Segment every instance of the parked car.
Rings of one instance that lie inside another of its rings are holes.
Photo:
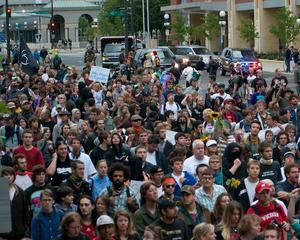
[[[200,59],[201,56],[207,68],[209,61],[209,57],[212,56],[213,58],[217,58],[217,56],[213,54],[210,50],[203,46],[197,45],[183,45],[185,46],[180,46],[170,47],[171,51],[177,56],[175,57],[181,57],[184,64],[185,63],[191,62],[191,66],[195,66]]]
[[[231,72],[232,68],[234,67],[236,63],[240,63],[243,70],[249,70],[250,68],[255,70],[255,72],[258,68],[262,68],[262,65],[255,53],[256,52],[251,49],[243,48],[224,48],[221,54],[220,59],[220,66],[221,76],[225,76],[226,72]]]
[[[143,65],[143,61],[145,53],[150,53],[150,54],[156,51],[158,56],[160,60],[160,66],[164,68],[170,68],[176,57],[168,48],[164,47],[159,47],[155,48],[152,48],[138,49],[135,54],[134,59],[134,64],[136,68],[144,66]]]

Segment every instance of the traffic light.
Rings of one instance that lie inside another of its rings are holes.
[[[10,16],[11,18],[12,10],[11,8],[7,8],[6,12],[9,18]]]
[[[50,24],[50,28],[51,30],[55,30],[56,25],[54,21],[51,21]]]

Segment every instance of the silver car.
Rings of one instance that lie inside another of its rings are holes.
[[[217,58],[217,56],[213,54],[210,50],[203,46],[197,45],[184,45],[180,46],[170,47],[171,51],[177,56],[181,56],[183,61],[187,62],[191,62],[191,66],[195,66],[200,59],[201,56],[207,68],[209,61],[209,57],[212,56],[214,57],[212,58]]]

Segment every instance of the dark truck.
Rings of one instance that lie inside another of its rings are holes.
[[[100,39],[101,49],[101,56],[102,66],[108,68],[112,66],[115,67],[119,65],[119,58],[121,51],[122,47],[123,48],[125,49],[125,37],[123,36],[105,36],[107,37],[103,37]],[[134,38],[136,37],[129,36],[128,39],[128,44],[129,50],[134,50],[138,49],[146,47],[145,46],[141,40]]]

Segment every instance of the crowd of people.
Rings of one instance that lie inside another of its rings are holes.
[[[61,58],[60,64],[55,64],[43,47],[38,73],[30,76],[22,71],[18,63],[7,65],[0,74],[1,105],[0,131],[1,143],[1,177],[7,178],[11,212],[11,233],[0,233],[2,239],[63,240],[140,240],[211,240],[298,239],[300,231],[300,190],[299,181],[300,139],[300,116],[299,97],[290,89],[288,80],[281,69],[276,69],[272,81],[268,84],[261,69],[243,69],[239,63],[234,66],[226,84],[219,81],[219,76],[206,74],[204,62],[198,63],[196,68],[190,65],[179,67],[174,63],[170,69],[161,69],[157,63],[150,67],[131,70],[123,58],[121,71],[111,69],[107,85],[88,79],[94,58],[86,58],[86,67],[80,71],[74,66],[67,66]]]

